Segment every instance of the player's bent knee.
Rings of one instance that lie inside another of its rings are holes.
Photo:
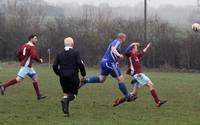
[[[104,83],[107,77],[105,76],[99,76],[100,83]]]
[[[122,75],[116,78],[118,82],[119,83],[124,82],[124,79]]]
[[[19,77],[16,77],[16,80],[19,84],[19,82],[23,81],[23,78]]]
[[[150,80],[147,85],[151,91],[152,90],[154,89],[154,85]]]
[[[39,80],[38,76],[36,76],[32,78],[33,83],[34,82],[38,82]]]
[[[33,82],[39,82],[39,79],[32,79]]]
[[[106,82],[105,81],[105,79],[101,78],[100,79],[100,83]]]

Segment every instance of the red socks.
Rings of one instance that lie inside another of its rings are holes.
[[[6,83],[1,85],[2,86],[5,88],[6,88],[17,83],[17,80],[15,79],[13,79],[11,80]],[[35,90],[37,96],[40,96],[41,95],[40,92],[38,84],[38,82],[33,82],[33,86]]]
[[[33,82],[33,86],[35,90],[37,96],[40,96],[41,95],[40,92],[38,84],[38,82]]]
[[[159,97],[158,97],[156,92],[154,88],[153,90],[150,91],[152,96],[153,96],[155,103],[158,104],[160,100]]]
[[[17,83],[17,80],[15,79],[13,79],[4,84],[1,85],[5,88],[6,88]]]

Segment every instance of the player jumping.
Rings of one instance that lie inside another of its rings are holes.
[[[42,59],[38,57],[35,44],[36,44],[38,40],[36,35],[30,35],[28,39],[29,41],[29,42],[25,44],[20,47],[17,53],[17,57],[21,63],[20,64],[21,67],[17,75],[17,77],[3,84],[0,84],[0,90],[2,95],[4,95],[6,88],[17,83],[20,83],[25,77],[27,75],[31,78],[33,82],[33,86],[35,90],[37,97],[38,101],[39,100],[46,98],[48,96],[43,96],[40,91],[39,89],[38,80],[38,76],[36,72],[32,66],[33,60],[34,60],[40,63],[43,63],[43,61]]]
[[[86,84],[95,83],[103,83],[106,79],[109,74],[118,81],[119,88],[124,95],[126,97],[124,97],[127,101],[131,101],[131,95],[129,94],[125,85],[123,76],[119,68],[117,58],[123,59],[123,55],[119,53],[121,44],[126,41],[126,35],[124,33],[120,33],[116,36],[118,37],[110,43],[106,52],[101,61],[100,66],[101,72],[99,76],[94,76],[86,78],[81,80],[80,87]]]
[[[143,73],[142,68],[140,63],[140,59],[144,54],[146,52],[150,45],[150,42],[142,51],[138,52],[138,46],[141,44],[137,43],[132,43],[126,50],[126,55],[128,59],[128,67],[127,74],[131,75],[132,76],[134,80],[132,81],[133,87],[133,89],[131,93],[130,94],[134,97],[132,98],[137,99],[138,92],[139,88],[145,85],[148,87],[151,94],[155,102],[157,107],[159,107],[163,104],[167,102],[165,99],[165,101],[161,101],[157,95],[156,91],[154,87],[154,85],[150,79],[144,74]],[[117,106],[125,102],[127,100],[123,97],[122,97],[115,99],[113,106]]]

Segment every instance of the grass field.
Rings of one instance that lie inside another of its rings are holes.
[[[84,86],[79,92],[79,96],[71,105],[71,118],[64,118],[60,106],[60,100],[62,96],[62,92],[59,84],[58,79],[48,67],[44,65],[34,67],[40,76],[41,89],[44,94],[48,95],[48,99],[40,101],[37,101],[35,95],[31,82],[29,78],[25,79],[22,83],[8,88],[5,96],[0,96],[0,125],[200,125],[200,74],[184,73],[174,73],[152,72],[148,72],[146,73],[156,85],[157,91],[160,97],[169,100],[167,104],[160,108],[156,108],[148,91],[144,86],[140,91],[139,99],[135,102],[127,103],[115,108],[112,107],[112,103],[115,98],[121,94],[115,81],[110,78],[103,84],[96,84]],[[18,70],[19,66],[15,64],[0,64],[0,81],[4,81],[14,77]],[[99,69],[88,69],[87,75],[97,74]],[[129,89],[131,89],[130,80],[129,76],[125,75],[125,79]]]

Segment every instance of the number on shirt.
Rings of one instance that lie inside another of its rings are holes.
[[[25,56],[26,52],[26,48],[27,50],[26,46],[23,50],[23,56]]]

